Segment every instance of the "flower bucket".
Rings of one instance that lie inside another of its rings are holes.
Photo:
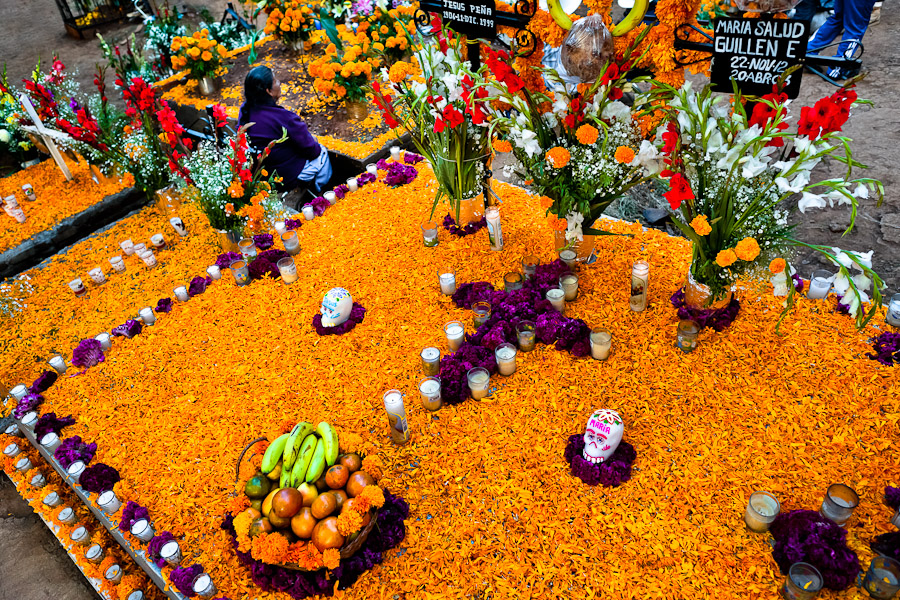
[[[215,230],[217,235],[217,239],[222,252],[238,252],[240,251],[238,243],[242,238],[242,232],[238,231],[220,230]]]
[[[711,296],[711,290],[707,285],[697,282],[689,270],[685,284],[685,301],[689,307],[693,308],[716,309],[721,309],[728,306],[733,296],[733,292],[729,292],[725,297],[717,301],[707,304]]]
[[[207,97],[215,94],[218,89],[218,80],[207,76],[198,80],[198,90],[201,96]]]
[[[368,116],[368,105],[364,102],[347,101],[345,102],[348,118],[350,120],[360,121],[364,119]]]
[[[181,205],[181,192],[177,190],[176,186],[172,185],[155,191],[156,201],[156,208],[161,214],[167,217],[174,216]]]
[[[571,248],[576,254],[576,260],[580,262],[586,262],[593,252],[596,239],[595,235],[584,234],[581,241],[576,240]],[[558,252],[566,246],[568,242],[565,237],[565,231],[554,231],[555,250]]]
[[[478,222],[485,216],[485,209],[483,195],[479,195],[473,198],[459,200],[459,219],[456,219],[456,214],[453,208],[450,209],[450,215],[457,221],[457,225],[461,227]]]

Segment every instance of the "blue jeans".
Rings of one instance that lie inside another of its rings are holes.
[[[311,182],[313,190],[316,194],[320,194],[331,178],[333,171],[328,152],[324,147],[320,146],[321,150],[319,156],[314,159],[308,161],[299,175],[298,180],[305,182]]]
[[[834,0],[834,14],[830,16],[809,42],[807,52],[816,53],[827,45],[834,41],[843,30],[842,40],[835,55],[839,56],[852,57],[857,45],[853,40],[861,41],[867,29],[874,5],[876,0]]]

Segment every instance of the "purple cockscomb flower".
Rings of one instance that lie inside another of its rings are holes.
[[[226,253],[219,254],[216,260],[215,264],[222,270],[230,268],[231,264],[236,261],[243,259],[242,254],[235,252],[224,252]]]
[[[637,455],[633,446],[627,442],[622,441],[611,456],[605,462],[596,464],[586,460],[583,456],[584,442],[584,434],[575,434],[569,437],[564,454],[565,459],[570,465],[571,473],[590,486],[599,484],[605,487],[617,487],[631,478],[631,470]]]
[[[58,379],[58,373],[54,370],[45,370],[32,384],[29,388],[30,393],[41,394],[48,390]]]
[[[105,360],[100,341],[93,338],[81,340],[78,346],[74,349],[71,362],[73,366],[85,368],[94,366]]]
[[[263,251],[273,247],[274,245],[274,239],[272,234],[259,234],[252,237],[254,244],[259,251]]]
[[[209,276],[205,277],[199,276],[195,276],[191,281],[188,288],[188,293],[189,297],[193,297],[203,293],[212,282],[214,280]]]
[[[143,326],[141,322],[129,318],[125,323],[114,328],[110,333],[114,336],[123,336],[127,338],[131,338],[141,333]]]
[[[59,435],[63,428],[75,423],[75,419],[71,416],[61,417],[57,418],[56,413],[47,413],[40,416],[34,430],[35,438],[39,441],[46,435],[52,432]]]
[[[83,490],[91,493],[95,493],[99,494],[103,492],[112,490],[114,486],[120,479],[120,475],[116,469],[103,463],[96,463],[87,467],[79,478],[79,482]]]
[[[173,302],[171,298],[163,298],[158,301],[157,305],[154,310],[158,313],[167,313],[171,311],[173,307]]]

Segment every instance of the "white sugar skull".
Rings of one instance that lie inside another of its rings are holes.
[[[620,416],[617,412],[607,409],[599,409],[592,414],[587,424],[584,439],[585,445],[583,451],[584,459],[595,464],[605,462],[615,451],[623,438],[624,424]]]
[[[342,288],[332,288],[324,296],[321,308],[322,320],[323,327],[331,327],[339,325],[348,320],[353,304],[352,297],[348,291]]]

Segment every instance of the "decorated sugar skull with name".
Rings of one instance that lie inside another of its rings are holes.
[[[322,322],[323,327],[333,327],[341,324],[348,320],[353,305],[353,301],[352,297],[348,291],[342,288],[333,288],[324,295],[321,308]]]
[[[583,456],[585,460],[596,464],[604,462],[614,453],[622,440],[624,431],[624,424],[619,414],[613,410],[605,409],[599,409],[592,414],[588,421],[584,438],[585,445],[583,451]]]

